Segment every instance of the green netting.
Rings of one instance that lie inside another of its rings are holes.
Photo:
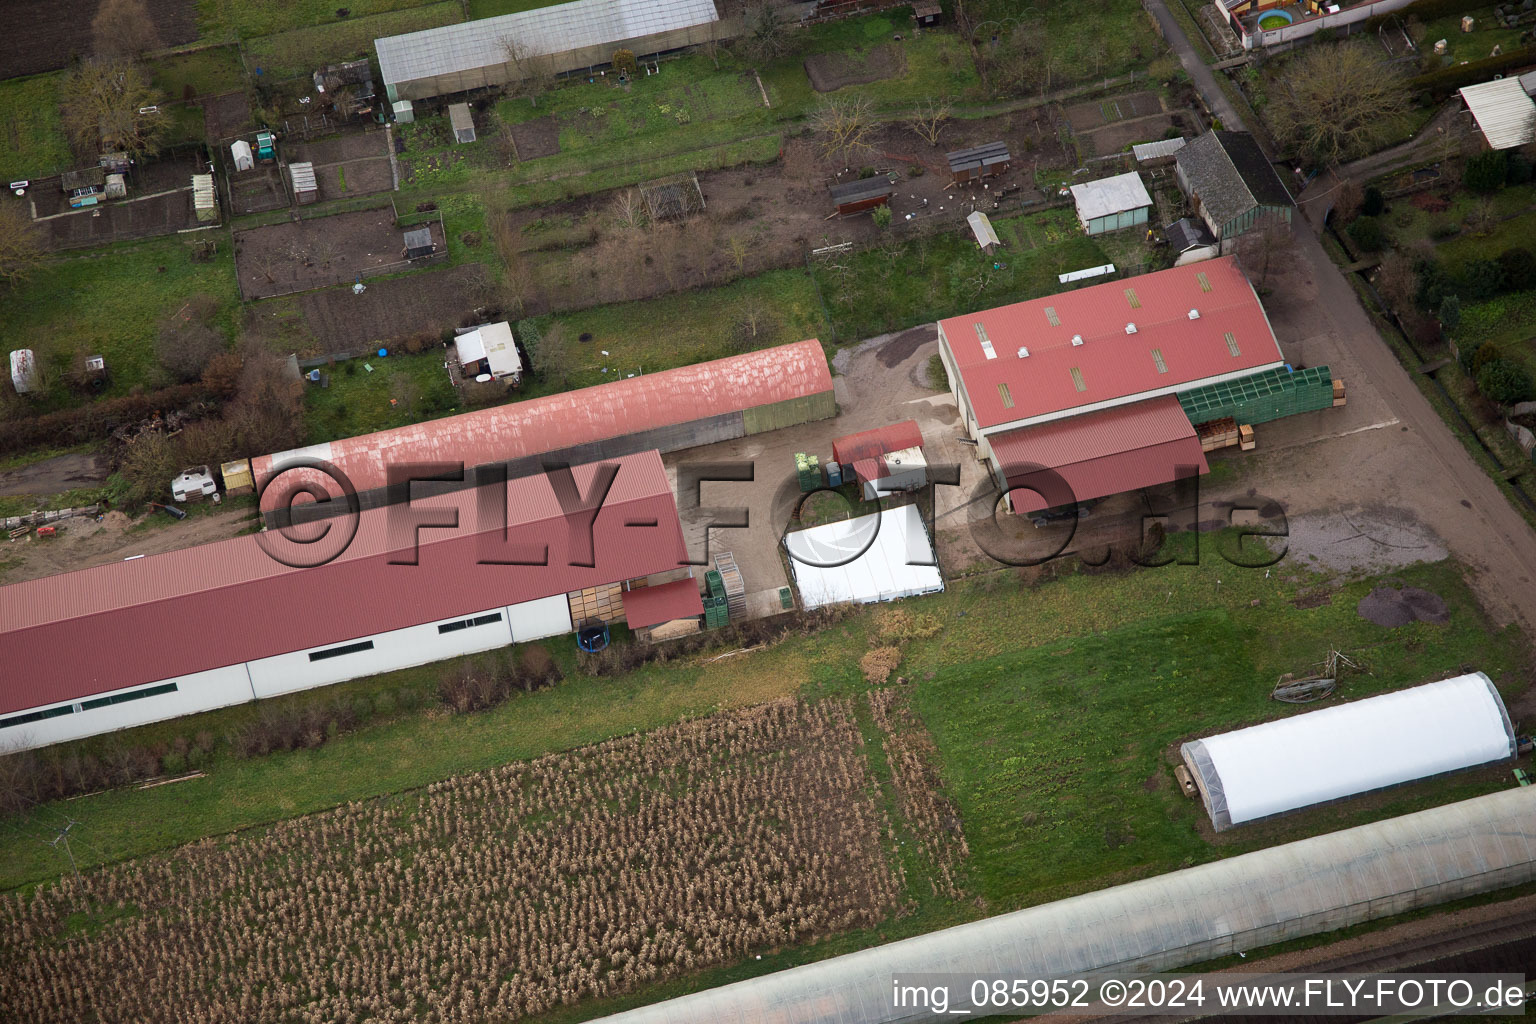
[[[1229,417],[1245,424],[1258,424],[1287,416],[1331,407],[1333,399],[1331,370],[1325,365],[1293,371],[1282,368],[1260,372],[1246,377],[1198,388],[1179,394],[1179,401],[1191,421],[1197,424]]]

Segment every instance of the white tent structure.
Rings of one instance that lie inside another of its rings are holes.
[[[892,979],[987,976],[1053,978],[1103,972],[1125,974],[1162,972],[1536,879],[1536,787],[1522,787],[1232,857],[965,924],[603,1017],[608,1024],[915,1024],[966,1018],[939,1013],[927,1005],[894,1005]],[[969,996],[962,986],[951,986],[957,999]]]
[[[943,590],[943,581],[917,505],[909,504],[878,513],[791,533],[784,539],[803,604],[806,610],[836,603],[872,603]]]
[[[1217,831],[1245,822],[1428,777],[1514,757],[1518,743],[1509,717],[1495,686],[1485,674],[1478,672],[1286,718],[1184,744],[1180,753],[1193,776]]]

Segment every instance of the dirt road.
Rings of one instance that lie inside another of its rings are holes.
[[[105,482],[110,468],[108,458],[98,453],[87,452],[62,455],[11,470],[0,471],[0,497],[27,495],[53,495],[75,489],[100,485]]]
[[[119,511],[109,512],[100,519],[70,519],[61,523],[56,537],[40,538],[33,534],[16,541],[0,541],[0,585],[98,566],[137,555],[155,554],[234,537],[246,531],[253,521],[250,509],[227,509],[177,522],[163,519],[160,514],[146,522],[147,516],[136,521]]]

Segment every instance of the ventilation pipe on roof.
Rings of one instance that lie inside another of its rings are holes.
[[[1075,347],[1083,345],[1084,341],[1080,334],[1074,334],[1071,339],[1071,344]]]
[[[1196,320],[1200,318],[1200,314],[1198,309],[1193,308],[1188,311],[1188,320]]]
[[[1125,332],[1128,336],[1137,333],[1137,326],[1133,323],[1126,323]]]
[[[1027,347],[1021,346],[1017,351],[1018,358],[1027,358],[1029,355],[1029,351]]]

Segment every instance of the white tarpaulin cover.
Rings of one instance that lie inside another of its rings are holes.
[[[1513,757],[1518,744],[1508,715],[1495,686],[1485,674],[1477,672],[1247,728],[1184,744],[1180,753],[1194,775],[1214,825],[1219,830],[1248,821],[1423,778]]]
[[[809,609],[842,602],[871,603],[943,590],[943,582],[917,506],[909,504],[870,515],[792,533],[785,540],[803,605]]]

